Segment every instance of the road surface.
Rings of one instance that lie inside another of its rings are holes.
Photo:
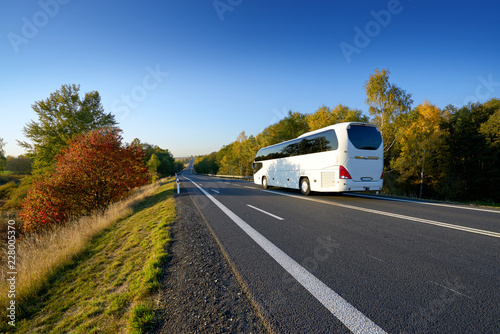
[[[297,191],[278,188],[264,189],[248,181],[220,179],[192,174],[191,165],[180,177],[182,191],[189,194],[205,218],[263,319],[274,332],[285,333],[500,333],[500,210],[420,202],[387,200],[362,196],[321,194],[305,197]]]

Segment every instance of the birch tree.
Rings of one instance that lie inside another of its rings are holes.
[[[405,122],[406,118],[411,110],[411,106],[414,102],[411,98],[411,94],[407,93],[399,87],[389,82],[389,77],[390,71],[385,69],[379,70],[378,67],[365,84],[365,89],[367,97],[365,101],[369,106],[369,114],[374,116],[373,122],[378,125],[382,133],[384,141],[384,151],[387,152],[391,149],[400,135]]]

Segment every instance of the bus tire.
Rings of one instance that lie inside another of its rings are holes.
[[[262,176],[262,185],[263,189],[268,189],[267,177],[266,179],[265,175],[263,178]]]
[[[301,178],[299,184],[300,182],[300,190],[303,195],[307,196],[309,195],[311,190],[310,189],[310,185],[309,181],[307,177],[303,177],[305,178]]]

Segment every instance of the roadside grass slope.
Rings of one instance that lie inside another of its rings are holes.
[[[169,242],[169,226],[175,218],[175,203],[173,197],[175,180],[171,178],[163,181],[154,193],[133,206],[131,213],[125,213],[125,217],[114,221],[101,232],[91,238],[82,250],[48,274],[47,282],[28,298],[24,298],[21,303],[20,317],[16,323],[16,333],[143,333],[154,323],[155,306],[152,292],[160,286],[158,280],[161,270],[161,265],[167,256],[166,247]]]

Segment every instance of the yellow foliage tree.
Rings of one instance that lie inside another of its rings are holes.
[[[420,194],[422,196],[423,185],[434,187],[445,174],[441,167],[445,165],[439,162],[447,158],[442,156],[443,148],[447,134],[445,130],[440,127],[444,116],[441,110],[427,101],[424,103],[416,107],[413,112],[409,126],[402,130],[402,134],[399,141],[400,154],[391,163],[391,167],[399,172],[400,176],[400,181],[416,184],[421,183]]]
[[[331,109],[323,105],[314,113],[306,116],[306,121],[310,131],[318,129],[331,125],[344,122],[368,122],[368,117],[362,113],[359,109],[351,109],[348,107],[340,104],[335,107]]]
[[[330,108],[323,105],[314,113],[306,116],[306,121],[308,125],[310,131],[316,130],[329,125],[332,125],[331,115],[331,111]]]

